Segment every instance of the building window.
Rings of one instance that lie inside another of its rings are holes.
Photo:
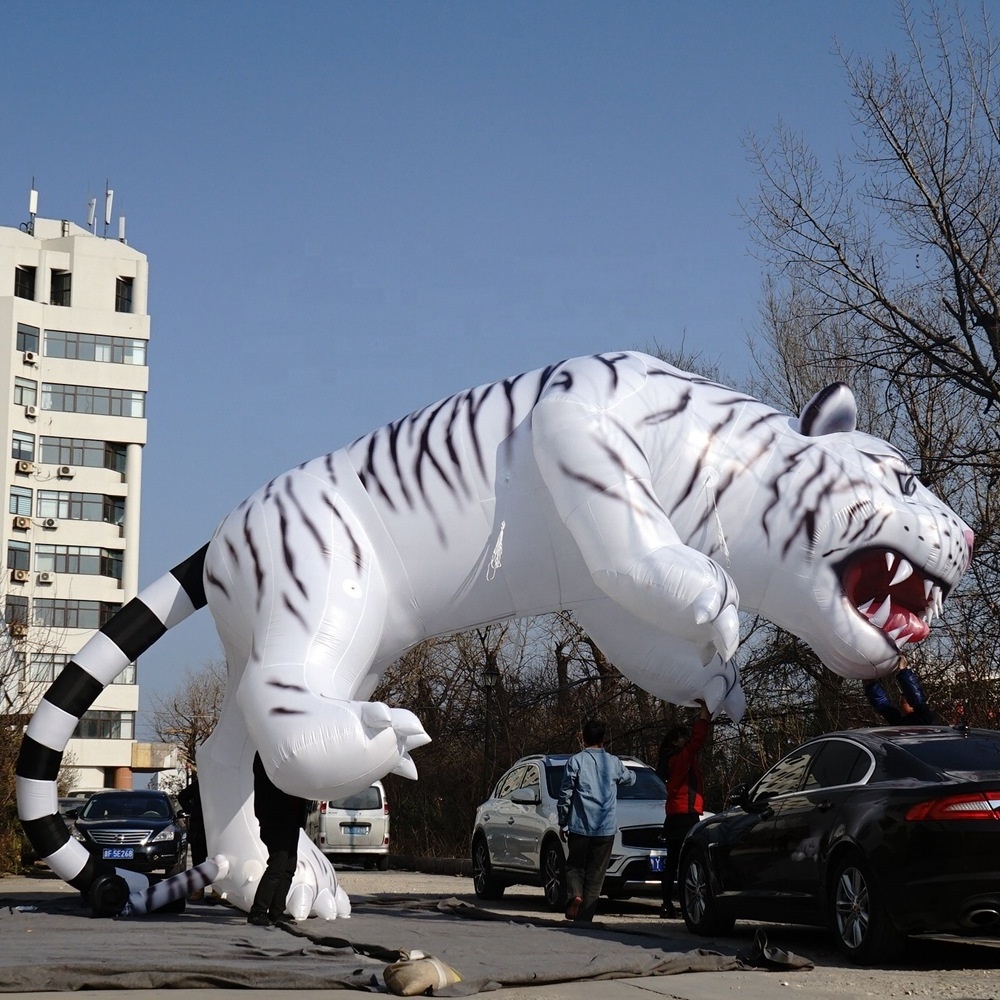
[[[46,330],[44,341],[46,356],[88,361],[92,361],[121,364],[145,365],[147,342],[142,339],[52,330]]]
[[[28,570],[30,567],[30,547],[29,543],[15,540],[9,540],[7,544],[7,568],[11,570]]]
[[[136,684],[136,677],[137,671],[136,664],[133,662],[126,665],[118,675],[112,680],[112,684],[127,685],[132,685]]]
[[[124,474],[126,459],[126,444],[87,439],[79,439],[42,436],[40,443],[40,456],[43,463],[50,464],[109,469]]]
[[[133,739],[135,713],[109,710],[91,710],[84,713],[73,734],[74,738],[83,739],[120,739],[129,740]]]
[[[35,618],[38,624],[54,628],[100,629],[121,608],[121,604],[88,600],[56,599],[36,599],[34,603]]]
[[[27,668],[27,678],[30,682],[41,683],[52,683],[70,660],[69,654],[63,653],[33,653],[30,658]]]
[[[15,267],[15,279],[14,296],[34,301],[35,295],[36,267],[32,266],[23,265]]]
[[[39,348],[39,328],[21,323],[17,323],[16,346],[16,350],[23,352],[27,351],[38,352]]]
[[[15,377],[14,382],[14,404],[23,406],[36,404],[38,391],[37,386],[37,381],[20,377]]]
[[[29,603],[27,597],[16,595],[8,595],[6,599],[5,614],[5,620],[8,625],[16,624],[21,625],[27,625],[29,618]]]
[[[12,442],[11,457],[15,459],[21,459],[30,461],[34,461],[35,445],[35,436],[29,433],[18,431],[12,431]]]
[[[119,276],[116,281],[115,311],[125,313],[132,313],[132,296],[134,279],[131,277],[123,277]]]
[[[70,306],[71,292],[71,272],[61,269],[51,269],[51,283],[50,304],[54,306]]]
[[[26,679],[33,683],[50,683],[55,680],[72,658],[70,654],[62,653],[36,652],[32,654],[26,668]],[[136,684],[136,666],[134,662],[126,665],[122,670],[113,680],[112,684],[132,685]]]
[[[63,520],[78,520],[108,523],[120,526],[124,519],[125,498],[100,494],[39,490],[37,514],[39,518],[51,517]]]
[[[31,516],[32,498],[32,490],[26,487],[12,486],[10,490],[9,509],[9,513],[16,515],[27,516]]]
[[[88,386],[42,383],[42,405],[45,410],[89,414],[134,417],[144,417],[145,391]]]
[[[120,581],[122,577],[123,551],[90,546],[37,544],[35,552],[35,569],[42,572],[69,573],[87,575],[105,576]],[[9,544],[25,544],[13,542]]]

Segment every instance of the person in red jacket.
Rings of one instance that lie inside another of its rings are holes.
[[[667,856],[661,876],[662,894],[661,918],[672,918],[678,916],[673,901],[673,890],[677,872],[680,849],[687,832],[699,821],[704,808],[702,775],[698,755],[708,736],[711,725],[711,716],[704,701],[699,700],[700,714],[690,730],[682,725],[672,727],[665,735],[660,747],[656,768],[657,773],[666,785],[667,794],[662,838],[666,846]]]

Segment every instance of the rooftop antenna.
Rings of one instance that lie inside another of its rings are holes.
[[[112,210],[114,191],[108,187],[108,182],[106,179],[105,202],[104,236],[107,237],[107,227],[111,224],[112,214]]]
[[[37,214],[38,200],[38,193],[35,187],[35,179],[33,175],[29,195],[29,221],[27,224],[27,231],[29,235],[33,235],[35,219]]]
[[[90,197],[88,201],[87,228],[90,229],[92,233],[94,232],[96,215],[96,197]]]
[[[126,218],[124,214],[119,216],[118,223],[118,240],[123,244],[127,242],[125,236],[126,222]]]

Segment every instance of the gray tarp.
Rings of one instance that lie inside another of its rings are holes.
[[[511,918],[482,910],[453,897],[354,896],[352,918],[327,922],[317,918],[275,929],[248,926],[243,912],[220,903],[189,903],[185,914],[154,914],[130,920],[94,919],[77,894],[69,893],[0,894],[0,992],[170,988],[364,989],[385,993],[382,971],[404,951],[419,950],[438,957],[458,971],[463,981],[436,994],[461,996],[501,987],[594,979],[652,976],[743,967],[736,957],[690,948],[691,938],[685,932],[637,933],[595,925],[577,926],[552,919]]]

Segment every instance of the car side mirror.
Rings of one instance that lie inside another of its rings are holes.
[[[540,802],[540,797],[537,789],[533,786],[519,788],[511,793],[511,801],[515,803],[529,805],[536,805]]]
[[[744,782],[736,785],[730,792],[725,801],[726,808],[739,807],[749,812],[749,798],[748,796],[750,785]]]
[[[80,809],[70,809],[72,810],[67,810],[64,814],[65,817],[69,819],[75,820],[79,817],[80,813]]]

